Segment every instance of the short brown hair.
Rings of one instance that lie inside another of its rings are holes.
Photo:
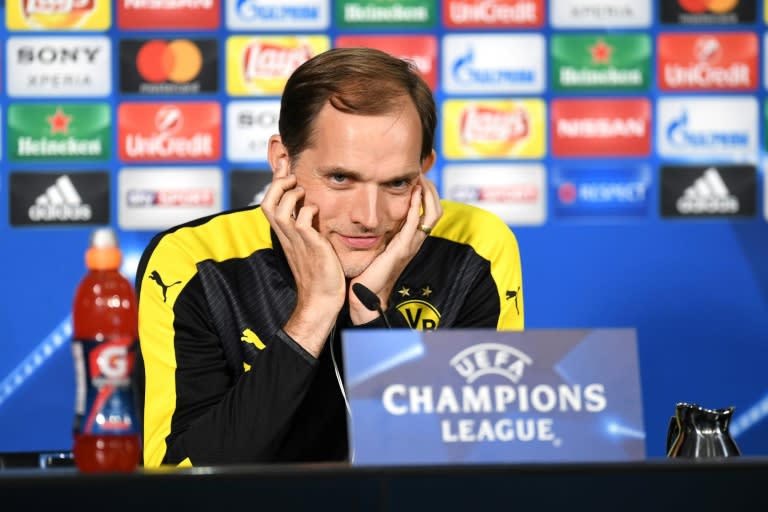
[[[413,101],[421,122],[422,138],[420,157],[422,161],[432,153],[437,120],[436,109],[432,92],[413,64],[376,49],[366,48],[335,48],[322,53],[305,62],[295,70],[286,83],[282,96],[279,123],[279,133],[289,155],[295,158],[311,144],[314,122],[321,109],[328,103],[341,112],[365,115],[377,115],[392,112],[406,94]]]

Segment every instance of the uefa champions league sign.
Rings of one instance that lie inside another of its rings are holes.
[[[400,330],[351,330],[343,332],[345,378],[350,409],[350,446],[354,465],[490,463],[641,460],[646,456],[635,330],[631,329],[531,329],[521,333],[471,329],[424,331]]]

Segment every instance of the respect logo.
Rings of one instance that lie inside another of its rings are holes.
[[[15,0],[7,3],[7,25],[10,30],[73,30],[77,29],[92,30],[106,30],[111,24],[111,3],[107,0]]]

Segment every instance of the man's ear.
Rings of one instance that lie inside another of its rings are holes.
[[[268,145],[268,152],[267,159],[273,174],[277,175],[279,172],[283,176],[287,176],[290,170],[290,157],[279,135],[272,135],[269,140]]]
[[[434,148],[429,155],[424,159],[421,166],[421,170],[422,174],[426,174],[431,169],[435,162],[436,158],[436,153]]]

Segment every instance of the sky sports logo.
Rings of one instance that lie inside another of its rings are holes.
[[[130,94],[180,95],[218,92],[218,39],[181,39],[157,38],[155,39],[121,39],[120,44],[120,92]]]
[[[556,218],[579,220],[621,218],[635,219],[647,216],[650,210],[649,190],[652,180],[650,167],[642,165],[595,166],[588,167],[570,166],[557,166],[553,168],[551,178],[551,196],[553,200],[553,213]]]
[[[219,212],[222,207],[222,174],[220,169],[212,167],[144,167],[142,168],[122,168],[118,175],[118,224],[121,229],[152,230],[161,230],[201,217]]]
[[[660,186],[661,216],[666,217],[751,217],[756,214],[757,188],[756,167],[751,165],[709,165],[707,166],[662,166],[661,171]]]
[[[539,34],[510,35],[506,34],[450,34],[443,37],[442,45],[442,77],[445,91],[449,93],[477,93],[496,94],[519,93],[540,93],[544,91],[546,83],[545,62],[545,41],[543,36]],[[500,59],[501,54],[506,58]]]
[[[330,21],[330,2],[326,0],[227,0],[226,4],[227,20],[227,28],[231,30],[286,30],[290,31],[305,30],[324,30],[328,28]]]
[[[443,171],[442,183],[443,193],[447,199],[472,205],[496,213],[507,225],[539,225],[544,223],[546,218],[546,174],[543,164],[454,164],[446,165]]]

